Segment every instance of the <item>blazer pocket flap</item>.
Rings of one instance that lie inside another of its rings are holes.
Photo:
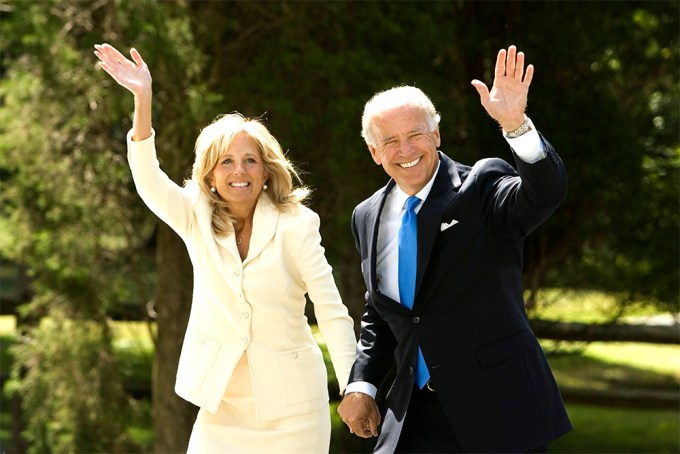
[[[216,359],[221,346],[220,343],[205,336],[192,328],[187,331],[178,368],[177,379],[186,385],[191,389],[196,390],[200,388],[213,365]]]
[[[327,380],[325,367],[320,349],[315,346],[309,346],[299,349],[276,353],[276,365],[281,393],[287,405],[295,405],[324,398],[327,391]]]
[[[527,330],[515,334],[478,349],[476,353],[480,364],[484,367],[488,367],[538,347],[538,342],[531,331]]]

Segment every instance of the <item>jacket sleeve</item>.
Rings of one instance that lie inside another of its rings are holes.
[[[147,139],[140,141],[132,141],[132,130],[127,135],[128,160],[136,188],[139,195],[152,212],[177,232],[180,237],[184,238],[192,215],[192,197],[189,190],[181,187],[174,182],[160,169],[160,165],[156,155],[155,142],[155,132]]]
[[[319,216],[310,210],[302,208],[304,218],[299,226],[300,242],[297,251],[297,262],[301,278],[305,284],[309,297],[313,304],[315,314],[319,328],[327,345],[331,358],[338,382],[341,395],[347,385],[349,373],[353,362],[356,343],[353,319],[349,316],[347,307],[343,304],[332,274],[332,267],[328,264],[321,241]]]
[[[391,329],[387,323],[376,310],[368,291],[365,293],[366,308],[361,321],[360,337],[356,350],[356,358],[350,376],[350,383],[357,381],[364,381],[379,387],[395,363],[394,353],[397,343]],[[360,218],[356,209],[352,217],[352,230],[357,248],[363,257],[368,251],[362,252],[362,247],[366,247],[365,241],[362,245],[362,238],[366,238],[367,232],[362,231],[363,223],[358,222]]]
[[[566,170],[560,158],[550,144],[540,136],[547,156],[543,159],[531,164],[516,158],[517,171],[504,161],[499,159],[486,159],[478,162],[473,168],[471,172],[480,202],[483,217],[497,232],[510,237],[524,237],[540,225],[553,213],[566,197],[567,189],[567,179]]]

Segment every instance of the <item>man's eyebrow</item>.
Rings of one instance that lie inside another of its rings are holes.
[[[407,135],[417,133],[425,133],[429,132],[427,127],[418,126],[406,132]],[[387,142],[395,139],[399,136],[395,134],[395,135],[388,136],[384,138],[382,138],[382,142]]]

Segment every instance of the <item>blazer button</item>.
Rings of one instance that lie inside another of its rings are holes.
[[[419,316],[415,316],[414,318],[413,316],[413,323],[415,324],[419,324],[420,322],[420,318]]]
[[[413,366],[409,366],[409,369],[408,370],[410,375],[413,375],[414,373],[414,368]]]

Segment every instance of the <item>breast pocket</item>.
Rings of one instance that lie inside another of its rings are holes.
[[[315,346],[310,346],[299,349],[278,353],[276,357],[276,367],[280,386],[286,405],[294,405],[324,398],[327,393],[327,374],[320,349]]]

